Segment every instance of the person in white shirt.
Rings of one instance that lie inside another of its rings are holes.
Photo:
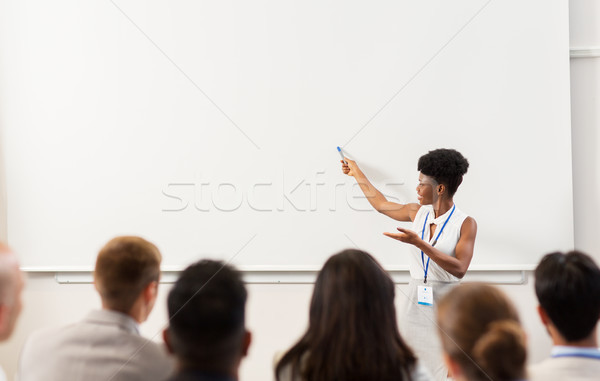
[[[529,367],[529,379],[533,381],[542,380],[546,381],[559,380],[597,380],[600,376],[600,352],[597,339],[597,324],[600,317],[600,269],[588,255],[574,251],[566,254],[558,252],[546,255],[535,269],[535,290],[539,302],[538,311],[541,319],[553,341],[552,353],[550,358]]]
[[[477,227],[475,219],[458,208],[454,203],[453,198],[458,189],[469,166],[468,160],[458,151],[451,149],[435,149],[420,157],[418,161],[419,181],[416,188],[418,203],[399,204],[387,200],[385,196],[373,186],[356,162],[346,158],[342,162],[343,173],[354,177],[370,204],[379,212],[395,220],[403,222],[412,222],[412,229],[398,228],[397,232],[383,234],[389,237],[410,245],[411,252],[408,259],[411,278],[402,319],[401,333],[423,363],[431,372],[437,381],[445,381],[448,373],[441,356],[441,345],[436,333],[434,310],[437,300],[460,280],[466,274],[473,256]]]
[[[13,251],[5,245],[0,243],[0,342],[8,340],[13,332],[18,318],[22,309],[22,301],[21,296],[24,285],[24,279],[19,267],[19,263],[17,257]],[[6,375],[0,366],[0,381],[6,380]]]
[[[164,380],[174,371],[174,361],[164,346],[140,336],[138,325],[146,320],[153,308],[157,295],[160,272],[161,254],[155,245],[139,237],[126,236],[115,238],[107,243],[98,254],[94,274],[94,284],[101,297],[102,309],[92,311],[80,322],[56,329],[45,330],[32,334],[23,347],[18,368],[18,381],[46,381],[83,380],[87,381]]]

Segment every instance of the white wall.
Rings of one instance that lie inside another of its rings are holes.
[[[571,59],[571,94],[573,175],[574,199],[574,221],[575,247],[591,254],[600,260],[600,248],[597,238],[597,217],[600,213],[600,106],[600,57],[594,58],[577,58]],[[600,49],[600,3],[596,0],[572,0],[570,10],[570,47],[575,48],[593,48]]]
[[[600,58],[571,59],[571,61],[574,199],[575,229],[575,247],[591,253],[600,263],[600,251],[595,237],[598,225],[595,220],[600,212],[600,110],[597,106],[600,100]],[[312,285],[304,284],[249,284],[248,325],[254,333],[254,342],[248,359],[244,362],[241,376],[242,380],[267,380],[271,378],[271,360],[274,352],[285,348],[293,342],[306,326],[308,306]],[[14,373],[20,348],[27,335],[33,330],[50,325],[57,325],[79,320],[89,309],[96,307],[99,302],[91,284],[64,285],[56,283],[52,274],[30,274],[27,287],[24,293],[25,308],[16,331],[11,340],[0,345],[0,362],[9,375]],[[536,362],[549,354],[550,342],[535,313],[536,301],[532,284],[533,279],[530,275],[526,284],[500,286],[512,299],[518,308],[529,338],[530,361]],[[571,47],[600,47],[600,4],[595,0],[571,0]],[[170,285],[161,285],[159,302],[151,318],[143,327],[144,335],[151,336],[158,334],[166,320],[165,297]],[[402,304],[404,285],[399,285],[397,303]],[[553,186],[549,180],[547,186]]]

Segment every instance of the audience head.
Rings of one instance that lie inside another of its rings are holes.
[[[477,283],[468,283],[457,286],[443,296],[438,303],[437,318],[440,336],[446,361],[453,378],[461,380],[487,380],[502,381],[523,379],[525,375],[526,353],[525,335],[520,325],[516,309],[501,291],[489,285]]]
[[[139,322],[145,321],[153,308],[156,299],[160,274],[160,265],[162,257],[157,247],[143,238],[132,236],[121,236],[110,240],[99,252],[95,266],[94,277],[95,286],[101,297],[104,308],[128,314]]]
[[[240,273],[232,267],[219,261],[203,260],[189,266],[184,270],[169,294],[167,303],[170,322],[168,328],[164,333],[165,343],[178,359],[181,369],[195,369],[224,374],[237,377],[237,372],[241,359],[246,355],[251,339],[250,333],[245,329],[245,308],[247,297],[247,292]]]
[[[446,187],[447,195],[452,198],[462,181],[464,174],[466,174],[469,166],[467,159],[459,152],[453,149],[435,149],[420,157],[417,168],[421,173],[434,179],[437,183]]]
[[[18,317],[21,311],[22,307],[21,293],[24,286],[24,281],[23,276],[19,268],[19,263],[17,257],[11,249],[3,244],[0,244],[0,342],[9,338],[13,331]]]
[[[327,260],[317,277],[310,306],[308,330],[298,343],[287,352],[277,365],[276,373],[278,380],[284,368],[288,367],[303,380],[385,380],[392,379],[403,380],[414,366],[416,361],[415,356],[402,339],[398,330],[394,303],[395,289],[393,281],[376,260],[366,252],[350,249],[334,255]]]
[[[577,251],[573,251],[566,254],[558,252],[545,255],[535,270],[535,291],[540,304],[539,312],[542,320],[555,340],[560,340],[562,345],[591,338],[595,340],[595,331],[600,315],[600,269],[589,256]]]

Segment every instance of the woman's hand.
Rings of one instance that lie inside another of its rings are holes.
[[[342,164],[342,170],[344,174],[354,177],[356,177],[357,174],[361,173],[359,168],[355,161],[351,160],[347,158],[344,158],[344,160],[340,160]]]
[[[383,234],[389,237],[408,244],[415,245],[419,244],[422,240],[417,233],[409,229],[397,228],[400,233],[391,233],[385,232]]]

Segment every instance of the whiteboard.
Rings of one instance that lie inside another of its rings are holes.
[[[181,267],[201,257],[219,257],[241,267],[267,270],[318,268],[329,255],[346,247],[359,247],[372,253],[388,268],[406,267],[409,247],[381,235],[403,225],[373,211],[352,179],[342,175],[336,146],[341,145],[391,201],[416,202],[417,159],[432,148],[457,148],[472,164],[455,198],[456,205],[477,220],[479,228],[473,264],[528,267],[549,251],[573,248],[573,228],[569,91],[568,2],[539,0],[379,1],[121,1],[1,1],[0,16],[0,118],[7,200],[6,218],[8,242],[20,252],[23,265],[32,268],[92,267],[99,248],[114,235],[136,234],[155,242],[163,254],[165,267]]]

